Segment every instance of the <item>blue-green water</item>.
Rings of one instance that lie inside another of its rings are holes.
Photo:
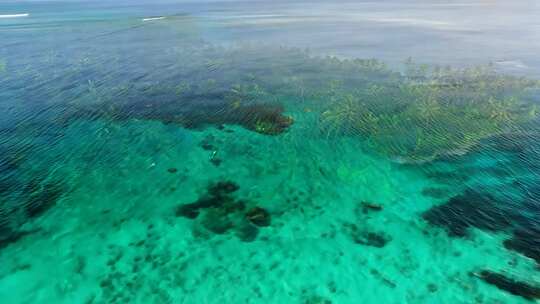
[[[0,4],[0,295],[1,303],[534,303],[540,300],[540,125],[538,107],[540,100],[538,4],[526,1],[516,4],[477,1],[447,4],[430,1],[340,2],[202,2],[149,4],[85,2],[13,2]]]

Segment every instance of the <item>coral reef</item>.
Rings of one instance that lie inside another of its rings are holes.
[[[245,242],[251,242],[255,240],[259,232],[257,227],[266,227],[271,225],[271,220],[270,213],[263,208],[255,206],[244,212],[248,203],[242,200],[237,199],[232,196],[240,187],[232,181],[224,180],[209,185],[207,189],[207,194],[203,196],[193,203],[184,204],[177,207],[175,212],[176,216],[183,217],[194,220],[202,213],[200,224],[209,231],[215,234],[224,234],[231,230],[235,230],[235,235],[241,240]]]
[[[383,208],[381,205],[369,202],[362,201],[360,204],[362,208],[362,212],[365,214],[367,214],[373,212],[378,212],[383,210]]]
[[[484,230],[491,231],[497,231],[506,229],[512,227],[512,222],[507,213],[499,207],[495,198],[486,193],[480,193],[471,189],[467,189],[463,194],[451,198],[444,205],[435,206],[423,214],[423,218],[433,225],[446,228],[449,235],[459,237],[467,236],[468,228],[473,227]]]
[[[274,105],[266,105],[262,104],[260,105],[249,105],[238,108],[231,117],[236,117],[231,119],[231,121],[238,121],[238,123],[247,129],[266,135],[277,135],[284,132],[293,124],[294,120],[290,117],[282,114],[284,110],[283,107]]]
[[[515,207],[514,203],[497,199],[485,191],[467,189],[462,194],[452,197],[444,204],[435,206],[423,213],[423,218],[432,225],[445,228],[448,234],[453,237],[464,237],[468,235],[470,227],[486,231],[496,232],[503,231],[512,233],[512,237],[503,242],[504,248],[518,252],[534,260],[540,265],[540,229],[538,225],[539,206],[536,200],[527,200],[524,204],[522,201],[519,209]]]
[[[220,93],[207,92],[187,95],[183,94],[180,98],[171,92],[175,89],[164,86],[156,93],[150,93],[146,90],[140,91],[133,89],[121,104],[110,102],[105,109],[95,109],[85,107],[67,110],[63,115],[62,121],[70,121],[82,119],[101,117],[114,120],[154,120],[169,124],[176,124],[189,129],[200,129],[210,126],[218,128],[228,125],[239,125],[249,130],[267,135],[278,135],[284,132],[295,122],[291,117],[284,115],[284,107],[278,103],[259,101],[248,102],[237,105],[228,101],[226,97]],[[202,148],[211,150],[211,146],[203,143]],[[128,97],[136,93],[140,94],[136,99]]]
[[[238,190],[239,186],[235,183],[227,180],[228,181],[221,181],[209,187],[208,192],[211,195],[217,197],[222,197],[232,193]]]
[[[463,269],[475,269],[480,258],[485,265],[511,266],[513,271],[527,273],[534,263],[497,248],[493,241],[449,242],[446,234],[430,233],[417,223],[417,208],[429,208],[441,198],[444,202],[421,214],[429,224],[444,228],[451,237],[467,237],[471,229],[509,233],[503,246],[540,261],[537,193],[522,204],[524,192],[532,193],[539,161],[528,144],[536,142],[515,142],[517,132],[537,117],[534,94],[529,94],[539,83],[522,78],[500,75],[488,68],[457,70],[418,69],[411,62],[404,73],[393,72],[377,61],[315,57],[303,51],[287,49],[271,50],[272,57],[260,56],[260,50],[200,47],[171,49],[174,58],[165,62],[126,60],[104,65],[88,64],[49,80],[50,65],[33,74],[30,68],[7,74],[0,80],[2,88],[15,89],[17,98],[46,111],[28,111],[54,123],[39,130],[57,129],[69,131],[58,147],[51,147],[49,138],[36,140],[17,134],[16,139],[43,147],[24,168],[31,168],[50,152],[56,176],[66,176],[82,189],[77,189],[77,202],[65,209],[75,217],[66,224],[52,211],[42,218],[47,230],[35,237],[62,234],[63,238],[40,238],[35,247],[7,248],[9,265],[19,263],[18,251],[51,248],[67,249],[66,254],[46,262],[51,253],[37,257],[34,267],[73,264],[74,272],[46,290],[74,298],[64,289],[87,290],[98,274],[97,293],[88,301],[119,303],[147,301],[172,304],[174,296],[191,296],[190,302],[214,296],[227,288],[253,282],[264,287],[246,295],[259,298],[215,298],[219,302],[268,302],[276,290],[289,300],[299,288],[306,288],[298,302],[320,303],[343,302],[363,296],[356,284],[376,287],[365,291],[371,298],[389,294],[388,301],[438,302],[425,297],[450,297],[466,290],[464,298],[490,303],[493,297],[469,286],[473,278],[463,279]],[[21,229],[22,222],[41,225],[41,221],[30,221],[62,203],[67,189],[48,174],[20,173],[18,157],[0,151],[0,248],[10,246],[35,232]],[[458,163],[477,149],[486,151],[477,145],[492,144],[497,151],[513,156],[512,165],[522,161],[530,180],[515,175],[513,166],[483,158],[476,162],[498,169],[502,178],[485,178],[486,169],[461,170],[455,164],[435,173],[417,164],[449,158]],[[490,284],[526,298],[536,297],[536,288],[501,274],[481,271],[478,276]],[[167,190],[193,186],[217,172],[243,181],[261,178],[247,190],[229,179],[210,183],[198,198]],[[492,191],[479,190],[474,182],[498,182]],[[24,288],[40,276],[16,275]],[[524,190],[501,201],[500,193],[512,193],[501,186]],[[128,196],[131,201],[122,208],[108,209],[111,202],[120,202]],[[288,208],[280,211],[264,203],[275,199]],[[81,239],[100,245],[106,240],[107,246],[76,246]],[[411,173],[387,159],[407,162]],[[432,253],[438,255],[425,266],[420,259]],[[111,162],[105,163],[97,154],[111,152]],[[166,205],[179,197],[189,203],[176,206]],[[94,208],[101,208],[101,197],[108,212],[92,214]],[[418,283],[416,290],[405,290],[406,282]],[[176,214],[177,218],[163,217],[163,210]],[[194,239],[185,236],[184,228],[191,229]],[[237,135],[222,139],[218,136],[233,132]],[[208,161],[221,168],[208,170]],[[333,176],[344,166],[346,174]],[[75,65],[66,55],[66,66]],[[32,181],[28,176],[47,176]],[[270,236],[280,228],[284,233]],[[241,196],[249,192],[250,201]],[[158,228],[146,223],[154,220]],[[26,113],[13,108],[12,113]],[[482,174],[470,176],[476,170]]]
[[[445,227],[451,236],[463,237],[467,235],[468,228],[473,227],[484,230],[493,231],[498,231],[511,227],[512,222],[507,213],[498,206],[495,198],[486,193],[480,193],[471,189],[467,189],[463,194],[451,198],[445,204],[431,208],[423,214],[424,219],[433,225]]]
[[[487,270],[483,270],[472,274],[485,282],[514,295],[519,296],[532,301],[540,299],[540,287],[536,287],[529,284],[525,282],[519,281],[499,273],[494,272]]]
[[[368,140],[379,152],[402,162],[422,162],[445,156],[465,153],[485,138],[510,132],[520,125],[537,117],[536,106],[528,101],[529,95],[540,86],[538,82],[515,77],[497,75],[489,66],[462,70],[442,69],[434,68],[431,72],[423,71],[421,76],[412,77],[406,74],[394,85],[387,83],[375,83],[362,90],[350,91],[343,85],[334,88],[327,94],[330,101],[328,107],[321,115],[321,124],[326,134],[358,135]]]
[[[116,79],[115,84],[88,82],[85,92],[71,83],[57,82],[63,98],[71,102],[56,120],[62,122],[83,119],[138,120],[154,120],[194,129],[210,126],[221,128],[225,125],[239,125],[249,130],[267,135],[280,135],[295,123],[292,117],[285,115],[285,104],[289,108],[297,105],[279,101],[292,100],[299,104],[309,100],[309,107],[320,118],[318,127],[325,137],[353,136],[369,142],[377,152],[400,162],[423,162],[450,155],[460,155],[468,152],[482,140],[495,136],[504,136],[537,117],[535,90],[540,87],[539,82],[525,78],[498,74],[492,65],[461,69],[419,66],[408,60],[404,73],[394,72],[377,60],[352,60],[329,57],[319,58],[301,50],[283,48],[274,50],[275,54],[270,58],[261,58],[251,49],[227,49],[212,47],[200,47],[195,51],[182,50],[181,56],[186,56],[178,70],[165,78],[155,72],[140,77],[156,80],[145,82],[134,82],[133,77]],[[207,74],[207,57],[220,63],[220,70]],[[33,99],[55,99],[55,95],[26,96]],[[91,71],[96,75],[107,76],[109,71],[103,67],[98,71]],[[130,71],[136,68],[129,66],[116,66],[115,69]],[[245,70],[253,71],[249,76],[239,77],[238,73]]]
[[[344,223],[343,226],[345,230],[350,237],[353,242],[357,244],[378,248],[382,248],[386,246],[392,239],[392,237],[383,232],[377,232],[365,227],[360,227],[353,223]]]
[[[391,238],[383,233],[377,232],[364,231],[364,232],[359,233],[355,233],[353,236],[353,240],[354,242],[362,245],[374,247],[379,248],[383,248],[387,243],[391,241]]]
[[[270,226],[271,222],[271,218],[269,212],[264,209],[264,208],[259,207],[256,207],[252,208],[246,212],[246,218],[252,223],[257,226],[263,227]]]
[[[255,226],[249,223],[244,223],[240,224],[236,231],[236,235],[241,241],[246,242],[253,242],[257,237],[259,233],[259,229]]]
[[[505,248],[519,252],[528,257],[535,260],[538,265],[540,265],[540,227],[536,227],[532,226],[532,227],[519,228],[515,229],[513,233],[512,238],[504,241]]]

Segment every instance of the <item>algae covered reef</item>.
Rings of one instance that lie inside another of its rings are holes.
[[[38,86],[22,93],[26,100],[45,100],[61,112],[57,120],[66,121],[80,118],[122,120],[136,119],[151,120],[198,129],[208,126],[239,125],[259,133],[276,135],[284,132],[293,125],[294,119],[285,113],[288,109],[301,108],[319,115],[319,123],[315,126],[323,137],[330,138],[349,136],[368,142],[374,151],[400,162],[422,162],[445,156],[465,153],[486,137],[521,131],[522,126],[536,118],[539,81],[499,74],[492,65],[459,69],[444,67],[431,67],[407,61],[402,71],[394,71],[377,60],[345,59],[313,56],[302,50],[282,48],[263,49],[251,46],[231,48],[213,47],[205,44],[174,50],[173,57],[168,53],[167,62],[154,67],[151,62],[133,59],[128,62],[109,58],[110,64],[97,63],[90,52],[68,64],[70,77],[59,75],[45,92]],[[46,77],[46,64],[42,70],[11,70],[7,63],[3,82],[9,87],[18,87],[17,82]],[[57,55],[47,64],[54,65],[63,56]]]
[[[447,155],[464,153],[482,139],[507,132],[519,130],[521,125],[537,117],[537,105],[532,101],[538,98],[538,81],[498,75],[489,66],[456,70],[448,68],[429,68],[425,66],[418,66],[408,62],[404,73],[394,82],[385,84],[371,83],[364,89],[348,91],[338,90],[329,105],[329,109],[322,113],[322,124],[328,126],[328,132],[343,132],[360,136],[368,140],[377,151],[396,159],[404,161],[424,161]]]

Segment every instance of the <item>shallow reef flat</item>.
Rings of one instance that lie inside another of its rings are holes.
[[[427,66],[407,61],[399,71],[377,60],[317,56],[300,49],[260,45],[218,46],[193,38],[184,27],[166,27],[189,19],[179,16],[158,23],[114,31],[25,58],[1,50],[0,115],[0,294],[3,303],[499,303],[533,303],[540,298],[540,212],[539,81],[499,73],[491,65],[463,68]],[[132,43],[115,44],[119,36]],[[174,36],[170,41],[155,33]]]

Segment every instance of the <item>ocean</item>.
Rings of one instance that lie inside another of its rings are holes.
[[[2,303],[247,303],[540,303],[540,36],[540,6],[537,1],[326,1],[294,1],[170,1],[166,2],[90,1],[21,1],[0,3],[0,297]]]

